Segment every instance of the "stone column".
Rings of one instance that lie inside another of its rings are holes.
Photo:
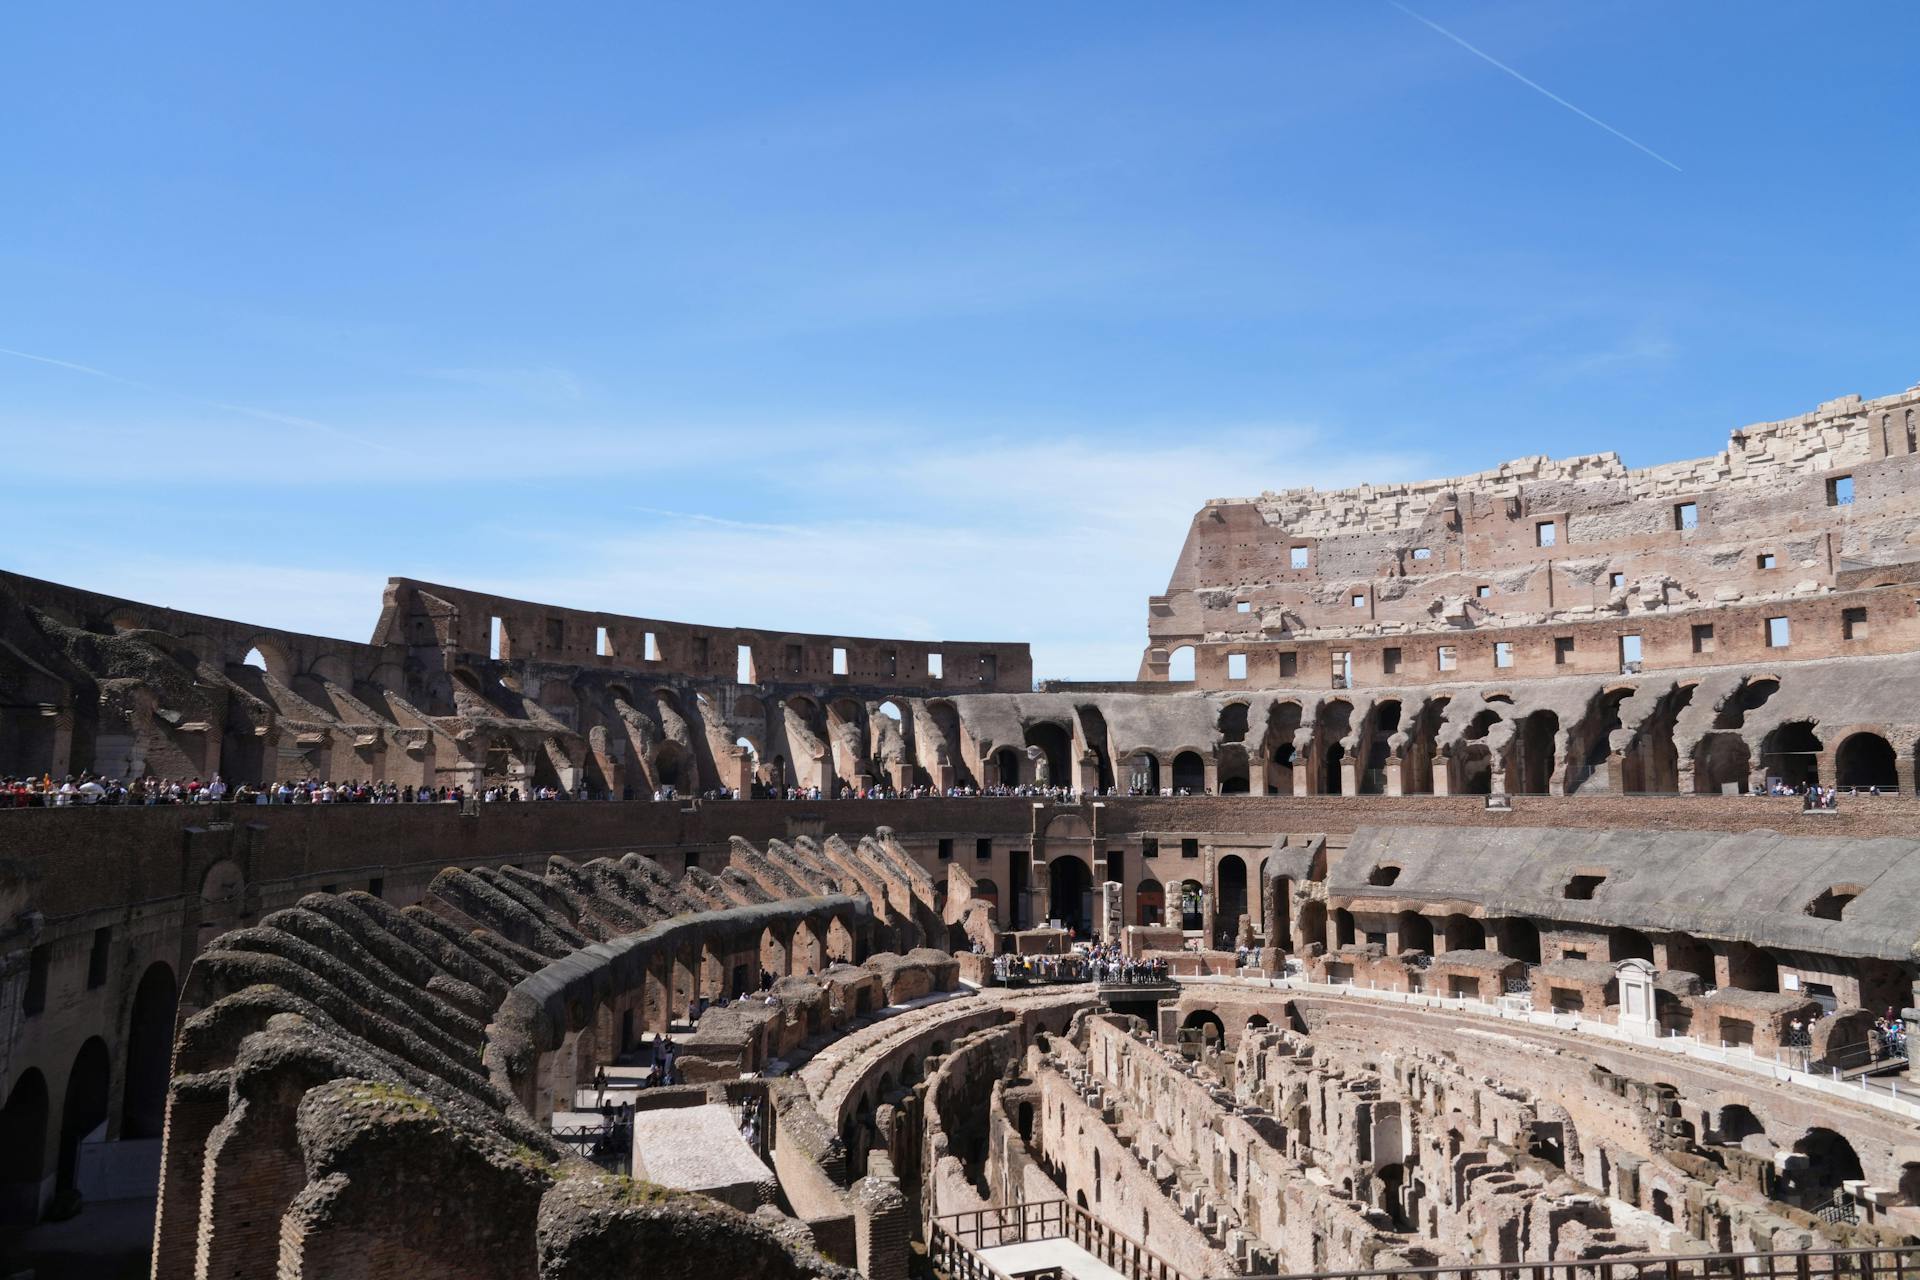
[[[1404,776],[1406,763],[1402,757],[1390,754],[1386,762],[1386,774],[1383,794],[1393,797],[1403,796],[1404,792]]]

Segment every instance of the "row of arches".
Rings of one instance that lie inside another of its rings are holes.
[[[48,1080],[39,1067],[28,1067],[15,1078],[0,1109],[0,1223],[32,1221],[38,1218],[50,1172],[54,1198],[65,1198],[77,1190],[82,1143],[109,1121],[114,1064],[107,1040],[97,1034],[83,1041],[68,1066],[59,1100],[57,1130]],[[157,961],[147,967],[136,989],[123,1039],[122,1092],[118,1137],[124,1140],[158,1139],[163,1130],[178,987],[171,965]],[[49,1138],[57,1133],[57,1142],[49,1153]]]

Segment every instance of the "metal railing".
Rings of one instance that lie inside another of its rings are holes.
[[[1370,1280],[1375,1277],[1397,1280],[1696,1280],[1911,1280],[1920,1275],[1920,1248],[1880,1247],[1869,1248],[1692,1255],[1636,1255],[1575,1260],[1413,1267],[1373,1270],[1342,1270],[1235,1277],[1231,1280]]]
[[[1162,1258],[1113,1229],[1076,1204],[1062,1199],[1032,1202],[1023,1201],[934,1217],[928,1235],[929,1257],[935,1267],[953,1280],[1002,1280],[1001,1273],[978,1256],[982,1251],[1012,1245],[1064,1238],[1130,1280],[1189,1280],[1186,1275]]]

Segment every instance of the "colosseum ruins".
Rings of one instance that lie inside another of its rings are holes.
[[[1909,1276],[1920,1262],[1920,1090],[1905,1049],[1920,1017],[1920,388],[1737,429],[1711,457],[1630,470],[1616,456],[1530,457],[1453,479],[1206,500],[1147,619],[1136,681],[1036,683],[1025,643],[787,634],[566,609],[396,577],[365,643],[295,634],[0,573],[0,921],[0,1274],[57,1265],[46,1241],[135,1222],[155,1280],[906,1276],[1158,1280],[1494,1271],[1505,1277]]]

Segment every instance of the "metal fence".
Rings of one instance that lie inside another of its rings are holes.
[[[1881,1247],[1869,1248],[1666,1256],[1628,1256],[1582,1260],[1418,1267],[1371,1270],[1345,1270],[1233,1278],[1237,1280],[1359,1280],[1376,1277],[1398,1280],[1915,1280],[1920,1277],[1920,1248]]]
[[[932,1222],[928,1238],[929,1256],[934,1266],[952,1280],[1002,1280],[1000,1273],[978,1256],[981,1251],[1005,1246],[1057,1239],[1068,1240],[1129,1280],[1188,1280],[1187,1276],[1157,1255],[1125,1237],[1078,1206],[1062,1199],[1011,1204],[938,1216]]]

